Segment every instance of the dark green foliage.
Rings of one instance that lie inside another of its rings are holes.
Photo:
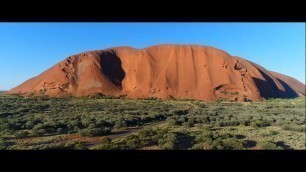
[[[151,139],[156,133],[157,132],[152,129],[153,128],[148,128],[143,130],[142,129],[139,133],[138,131],[138,136],[143,140]]]
[[[119,120],[119,122],[118,120],[114,126],[115,129],[119,129],[122,128],[127,127],[126,121],[122,120]]]
[[[163,149],[170,150],[172,150],[176,148],[177,140],[178,142],[178,137],[176,133],[169,133],[167,134],[158,140],[158,142],[159,146]]]
[[[149,128],[141,131],[136,134],[133,134],[126,137],[118,144],[112,145],[118,148],[119,147],[122,149],[137,149],[148,144],[153,144],[157,145],[162,149],[170,150],[175,149],[177,148],[178,140],[178,135],[179,134],[170,132],[169,128],[157,128],[151,129],[153,128]],[[102,149],[104,149],[104,147],[102,144]]]
[[[241,150],[245,147],[242,146],[245,144],[244,141],[241,141],[233,138],[229,138],[223,139],[220,137],[216,139],[215,139],[212,144],[212,149],[216,149],[221,150],[225,149],[226,150]]]
[[[198,143],[203,143],[208,146],[211,146],[212,149],[221,149],[219,150],[226,149],[243,149],[243,146],[244,142],[236,139],[234,136],[228,133],[223,133],[219,134],[218,132],[214,132],[214,133],[208,130],[205,131],[201,134],[196,136],[196,137],[195,141]],[[201,144],[199,144],[194,147],[196,149],[201,149]]]
[[[107,137],[103,138],[100,142],[99,146],[96,148],[99,150],[112,150],[117,148],[115,144],[112,144],[111,139]]]
[[[107,127],[111,129],[115,128],[117,129],[142,125],[149,123],[165,120],[168,116],[186,114],[188,113],[188,106],[182,106],[170,105],[158,100],[141,100],[137,101],[124,99],[124,100],[102,95],[94,98],[63,98],[33,97],[25,99],[22,97],[0,95],[0,132],[2,133],[11,134],[20,130],[29,130],[29,133],[35,135],[39,134],[38,130],[43,129],[45,134],[56,134],[77,133],[84,129],[104,128]]]
[[[34,135],[41,136],[47,133],[45,129],[37,129],[39,130],[34,130],[33,133]]]
[[[83,136],[92,137],[107,135],[111,133],[111,130],[108,128],[85,128],[87,129],[83,129],[80,134]]]
[[[27,121],[25,124],[25,128],[28,129],[32,129],[35,125],[33,121]]]
[[[188,121],[183,123],[184,126],[190,127],[194,127],[195,122],[193,118],[189,118],[191,119],[188,119]]]
[[[29,133],[26,131],[18,131],[15,135],[16,138],[23,138],[27,137]]]
[[[126,140],[127,140],[126,142],[126,146],[130,149],[134,149],[138,148],[141,144],[141,140],[138,135],[132,134],[134,135],[131,135],[127,136]]]

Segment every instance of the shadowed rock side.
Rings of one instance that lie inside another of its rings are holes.
[[[131,98],[139,98],[156,97],[164,99],[173,98],[181,98],[198,99],[208,101],[212,101],[223,98],[238,101],[245,101],[250,100],[257,101],[272,97],[289,98],[305,95],[305,85],[290,77],[272,72],[268,71],[262,67],[239,57],[234,57],[221,50],[211,47],[195,45],[158,45],[139,50],[131,47],[118,47],[97,51],[90,51],[71,56],[46,71],[40,75],[25,82],[17,87],[10,90],[9,94],[19,94],[27,96],[33,95],[58,97],[69,96],[88,96],[94,94],[99,94],[119,96],[125,96]]]
[[[275,72],[270,71],[284,87],[286,91],[285,92],[292,95],[290,96],[292,97],[296,96],[296,93],[299,96],[305,96],[305,85],[299,81],[291,77]]]

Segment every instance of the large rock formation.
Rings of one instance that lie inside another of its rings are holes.
[[[118,96],[125,96],[131,98],[140,98],[155,97],[164,99],[173,98],[180,98],[197,99],[211,101],[223,98],[239,101],[251,100],[256,101],[262,100],[266,98],[292,98],[305,95],[305,85],[298,81],[288,76],[269,71],[262,67],[256,64],[239,57],[232,56],[221,50],[212,47],[195,45],[157,45],[138,50],[130,47],[116,47],[103,50],[86,52],[71,56],[37,76],[10,90],[9,93],[13,94],[60,97],[65,96],[88,96],[94,94],[98,94]]]

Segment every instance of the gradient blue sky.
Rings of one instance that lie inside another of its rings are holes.
[[[85,51],[125,45],[137,48],[142,48],[156,44],[170,43],[181,44],[196,44],[212,46],[223,50],[232,55],[236,55],[261,65],[267,69],[282,73],[293,77],[305,83],[305,23],[0,23],[0,90],[8,90],[39,74],[70,55]]]

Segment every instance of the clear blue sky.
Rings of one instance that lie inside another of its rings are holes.
[[[224,50],[230,54],[239,56],[261,65],[269,70],[276,71],[296,78],[305,83],[305,23],[0,23],[0,90],[8,90],[20,84],[26,80],[39,74],[70,55],[85,51],[125,45],[137,48],[142,48],[156,44],[168,43],[187,44],[198,44],[212,46]]]

